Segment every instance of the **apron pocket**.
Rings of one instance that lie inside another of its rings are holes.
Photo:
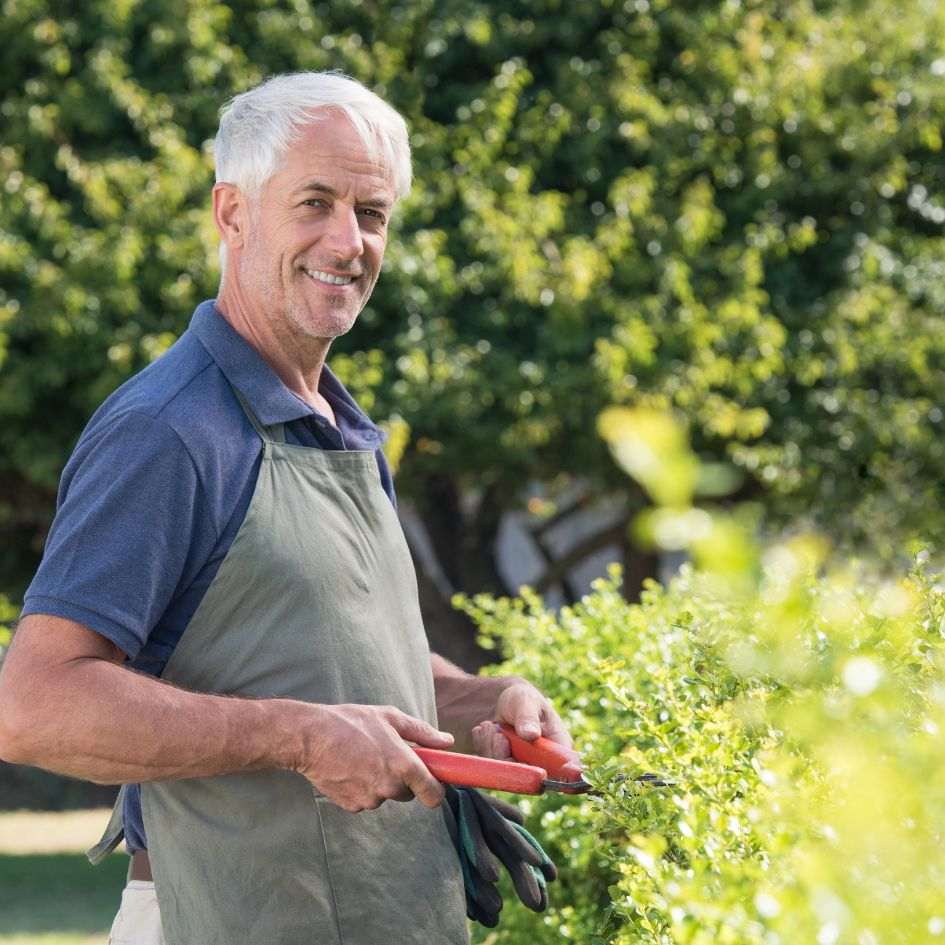
[[[267,772],[142,784],[143,815],[165,936],[168,945],[341,945],[323,837],[306,779],[288,772]]]
[[[336,905],[342,945],[468,945],[469,940],[465,912],[465,895],[460,865],[440,809],[429,810],[416,800],[408,802],[386,801],[377,810],[349,813],[324,797],[315,796],[315,805],[325,841],[326,858]]]

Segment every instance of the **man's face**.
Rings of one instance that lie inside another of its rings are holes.
[[[234,259],[238,286],[250,315],[276,322],[275,326],[313,338],[332,339],[347,332],[368,300],[377,281],[387,241],[388,223],[395,197],[389,170],[369,157],[361,141],[343,113],[327,112],[307,127],[289,151],[280,170],[268,182],[252,207],[246,240]]]

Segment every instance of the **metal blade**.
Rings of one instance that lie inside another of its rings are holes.
[[[572,795],[587,794],[594,796],[601,796],[602,792],[593,788],[591,784],[583,778],[572,781],[566,781],[547,779],[543,780],[543,789]],[[676,782],[666,779],[654,773],[644,773],[632,779],[636,783],[651,787],[670,787],[675,786]]]

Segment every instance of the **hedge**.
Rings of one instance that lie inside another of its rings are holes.
[[[879,945],[930,942],[945,933],[945,740],[945,595],[922,551],[907,574],[896,577],[830,554],[825,539],[800,533],[765,543],[750,531],[751,515],[727,516],[686,506],[703,473],[670,419],[638,411],[609,416],[601,427],[652,497],[672,479],[683,485],[670,492],[677,503],[641,522],[638,532],[666,545],[689,547],[693,560],[666,589],[651,582],[637,605],[623,599],[616,567],[578,605],[553,613],[526,587],[516,599],[481,596],[456,600],[475,620],[485,645],[501,649],[506,658],[486,672],[523,674],[553,700],[586,758],[588,778],[601,790],[601,797],[550,795],[524,801],[532,827],[562,870],[542,918],[510,905],[496,933],[481,931],[477,940],[495,945],[572,941],[597,945]],[[669,787],[648,787],[633,779],[650,770],[675,782]]]

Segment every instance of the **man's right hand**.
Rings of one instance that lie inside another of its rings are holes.
[[[412,742],[424,747],[447,749],[453,745],[453,736],[405,713],[396,707],[353,704],[310,706],[317,712],[309,726],[305,726],[302,757],[293,764],[293,769],[305,776],[316,789],[348,812],[376,809],[386,800],[408,801],[416,798],[427,807],[436,808],[445,798],[445,788],[433,776],[407,742]]]

